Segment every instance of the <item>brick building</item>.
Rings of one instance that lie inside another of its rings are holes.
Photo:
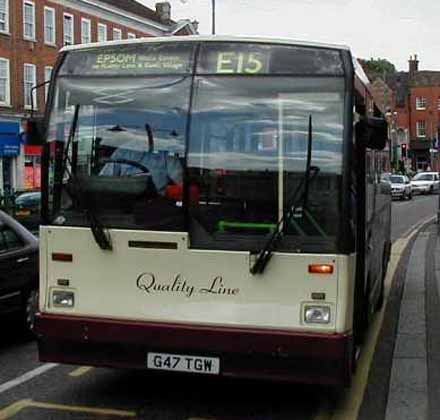
[[[419,70],[419,61],[417,55],[410,57],[408,71],[403,71],[388,75],[385,79],[373,76],[372,89],[375,99],[384,114],[388,115],[391,130],[390,134],[394,145],[393,156],[396,163],[400,161],[406,168],[414,171],[427,169],[440,170],[439,142],[440,132],[440,71],[429,71]]]
[[[388,84],[396,93],[395,109],[397,116],[396,126],[398,131],[404,129],[408,133],[407,137],[410,163],[413,170],[424,170],[428,168],[435,170],[440,170],[438,153],[440,122],[440,71],[419,71],[419,62],[416,56],[409,59],[409,72],[401,72],[389,77]]]
[[[26,147],[20,142],[21,121],[29,114],[32,107],[39,113],[44,111],[47,87],[31,90],[34,86],[49,80],[59,49],[66,45],[118,39],[124,39],[150,36],[185,35],[197,33],[196,23],[186,20],[175,22],[171,20],[170,5],[166,2],[158,3],[154,11],[133,0],[0,0],[0,193],[8,189],[16,190],[35,187],[38,179],[38,149]]]

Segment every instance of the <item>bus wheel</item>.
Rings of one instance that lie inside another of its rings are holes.
[[[377,312],[381,310],[383,306],[384,302],[384,285],[387,271],[387,267],[388,259],[386,254],[386,250],[384,250],[383,255],[382,269],[381,272],[380,290],[379,294],[378,299],[375,306],[375,311]]]
[[[34,334],[35,320],[35,315],[38,309],[38,303],[39,295],[38,290],[31,290],[27,295],[24,303],[23,312],[23,321],[26,332],[33,335]]]
[[[384,302],[384,285],[385,275],[382,275],[382,277],[380,285],[380,291],[378,299],[375,306],[375,311],[377,312],[381,310],[383,306]]]

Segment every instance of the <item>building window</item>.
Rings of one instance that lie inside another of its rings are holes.
[[[36,66],[33,64],[24,64],[24,104],[25,108],[30,109],[34,106],[34,109],[37,109],[36,96],[36,89],[32,90],[33,87],[36,86]]]
[[[0,105],[6,106],[10,106],[10,77],[9,64],[9,60],[4,58],[0,58]]]
[[[440,96],[438,99],[437,107],[440,112]]]
[[[130,39],[136,39],[136,34],[132,33],[128,33],[128,34],[127,38]]]
[[[425,120],[421,120],[416,122],[416,136],[422,138],[426,137],[426,124]]]
[[[45,7],[44,10],[44,33],[45,43],[54,45],[55,43],[56,45],[56,26],[55,9],[53,8]]]
[[[46,66],[45,69],[45,82],[50,82],[52,73],[53,67],[50,66]],[[50,84],[51,83],[47,83],[45,86],[45,99],[47,103],[47,101],[49,92]]]
[[[72,45],[74,42],[74,19],[73,15],[68,14],[64,14],[63,17],[64,40],[64,45]]]
[[[0,0],[0,32],[8,33],[9,29],[9,0]]]
[[[26,39],[35,40],[35,6],[34,2],[29,0],[25,0],[23,4],[23,16],[24,38]]]
[[[426,104],[427,102],[425,97],[416,97],[416,109],[419,110],[425,110],[426,108]]]
[[[91,41],[91,21],[88,19],[82,18],[81,21],[81,43],[86,44],[90,43]]]
[[[115,28],[113,30],[113,40],[121,40],[122,38],[122,30]]]
[[[98,24],[98,42],[103,42],[107,41],[107,27],[105,24],[99,23]]]

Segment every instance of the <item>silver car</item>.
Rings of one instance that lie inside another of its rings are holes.
[[[419,172],[412,178],[411,183],[412,189],[414,193],[431,194],[439,190],[440,186],[440,178],[438,172]]]
[[[412,187],[410,181],[408,177],[403,175],[391,175],[389,178],[391,185],[392,198],[397,198],[403,200],[407,199],[412,200]]]

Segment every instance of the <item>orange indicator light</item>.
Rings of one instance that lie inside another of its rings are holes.
[[[73,256],[72,254],[60,253],[52,253],[52,259],[53,261],[68,262],[72,262],[73,260]]]
[[[332,274],[334,270],[334,266],[331,264],[311,264],[308,269],[309,273],[318,274]]]

